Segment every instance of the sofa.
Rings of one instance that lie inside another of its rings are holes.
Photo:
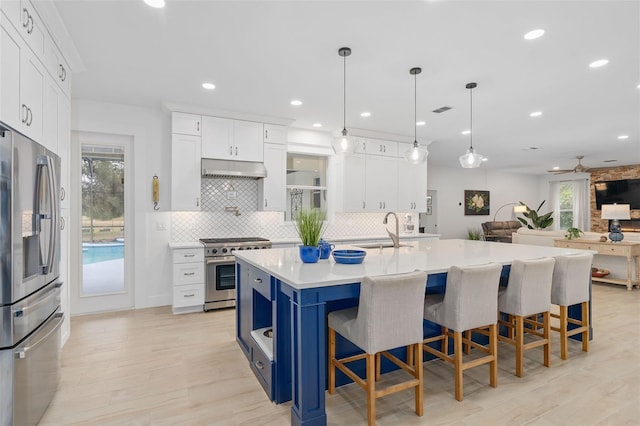
[[[518,221],[492,221],[482,223],[482,227],[485,241],[494,241],[512,243],[512,234],[523,225]]]
[[[517,244],[538,245],[554,247],[554,239],[560,239],[565,238],[566,232],[561,230],[556,231],[552,230],[534,230],[523,227],[512,233],[512,243]],[[627,275],[627,259],[623,257],[600,255],[594,255],[593,266],[602,269],[606,269],[610,271],[608,278],[626,279]],[[592,232],[584,232],[580,239],[599,241],[602,236],[608,237],[608,233]],[[624,232],[624,242],[636,242],[640,243],[640,232]],[[635,276],[635,269],[633,273]]]

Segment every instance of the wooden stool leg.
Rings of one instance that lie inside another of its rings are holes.
[[[544,338],[546,342],[543,347],[544,349],[544,365],[549,368],[550,364],[551,354],[550,323],[550,313],[551,312],[547,311],[543,313],[543,332]]]
[[[463,353],[462,349],[462,332],[454,331],[454,356],[455,392],[455,396],[456,400],[461,401],[463,400],[463,380],[462,357]]]
[[[582,333],[582,351],[588,352],[589,348],[589,315],[588,302],[584,302],[581,304],[582,318],[582,324],[586,329]]]
[[[380,380],[381,372],[381,364],[382,358],[380,353],[376,353],[378,354],[375,354],[375,379],[376,381]]]
[[[418,416],[423,416],[424,383],[423,364],[423,355],[422,344],[416,344],[412,346],[412,351],[415,352],[415,363],[414,368],[415,376],[418,380],[418,384],[415,389],[415,411]]]
[[[568,338],[567,334],[568,328],[568,313],[567,306],[560,306],[559,321],[560,335],[561,357],[562,360],[566,360],[568,357]]]
[[[407,346],[407,365],[412,366],[414,365],[414,352],[413,345],[409,345],[411,346]]]
[[[464,353],[466,354],[470,354],[471,347],[469,343],[467,343],[463,345],[464,347]],[[464,336],[465,335],[467,341],[470,341],[472,336],[471,331],[472,330],[468,330],[464,332]]]
[[[497,324],[493,324],[489,326],[489,346],[490,354],[494,357],[490,364],[490,386],[496,388],[498,379],[497,360]]]
[[[515,329],[514,320],[514,316],[510,314],[509,313],[507,320],[510,325],[511,323],[511,327],[507,327],[507,336],[509,339],[513,339],[514,337],[514,327]]]
[[[376,396],[375,395],[375,354],[366,354],[366,364],[367,406],[367,410],[368,426],[375,426],[375,418],[376,414],[375,403]]]
[[[515,353],[516,361],[516,376],[522,377],[523,373],[523,355],[524,335],[523,316],[515,316],[515,328],[514,332],[515,336],[516,355]]]
[[[441,332],[443,336],[444,336],[442,341],[441,342],[441,352],[445,354],[448,354],[448,343],[449,339],[448,334],[448,328],[446,327],[441,327]]]
[[[335,365],[334,363],[336,347],[335,349],[336,334],[335,330],[329,327],[329,345],[328,368],[329,372],[328,383],[328,390],[329,394],[335,394]]]

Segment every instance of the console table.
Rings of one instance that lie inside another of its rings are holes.
[[[571,248],[589,250],[594,250],[601,255],[627,257],[627,279],[600,277],[593,277],[592,280],[601,282],[625,285],[629,291],[636,285],[640,286],[640,243],[634,242],[623,242],[613,243],[608,241],[604,242],[580,239],[571,240],[563,239],[556,239],[554,242],[555,247]],[[633,263],[635,263],[635,280],[633,276]]]

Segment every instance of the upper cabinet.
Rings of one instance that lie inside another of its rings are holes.
[[[200,136],[201,134],[201,123],[202,117],[199,115],[176,112],[172,113],[172,134],[178,134]]]
[[[264,135],[263,140],[265,143],[269,143],[285,145],[287,144],[287,128],[286,126],[270,124],[264,123]]]
[[[259,210],[266,211],[285,211],[285,195],[287,160],[286,145],[266,143],[264,146],[264,163],[267,170],[267,177],[260,180],[258,184],[259,194]]]
[[[215,117],[202,116],[202,158],[208,158],[247,161],[262,162],[264,158],[263,149],[263,124],[261,123]]]
[[[410,164],[402,158],[399,158],[398,177],[398,210],[404,212],[426,212],[427,178],[427,163],[415,165]]]
[[[201,161],[201,140],[199,136],[176,134],[172,134],[171,181],[171,210],[176,211],[196,211],[200,210],[200,199],[201,189],[200,182],[201,171],[200,167]]]
[[[390,157],[398,157],[398,144],[397,142],[378,139],[367,138],[363,138],[358,145],[356,149],[356,153],[361,153],[371,155],[376,155]]]

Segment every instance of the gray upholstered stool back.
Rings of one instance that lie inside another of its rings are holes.
[[[455,331],[464,331],[496,323],[497,319],[497,296],[502,265],[495,263],[461,268],[455,266],[449,267],[446,283],[446,289],[442,305],[434,306],[434,312],[430,313],[429,300],[425,308],[425,318],[432,320],[438,324]]]
[[[359,302],[356,319],[351,325],[346,324],[333,326],[331,314],[329,325],[342,335],[370,354],[421,342],[423,338],[423,310],[427,276],[426,272],[418,271],[412,273],[372,277],[364,277],[361,283]]]
[[[499,310],[502,312],[525,317],[550,310],[551,300],[551,287],[555,260],[552,258],[540,258],[542,259],[522,260],[514,260],[512,263],[507,287],[505,292],[501,291],[499,298]]]
[[[551,303],[558,305],[567,306],[589,301],[589,287],[593,255],[589,253],[572,255],[556,257],[556,261],[553,276],[551,298]]]

